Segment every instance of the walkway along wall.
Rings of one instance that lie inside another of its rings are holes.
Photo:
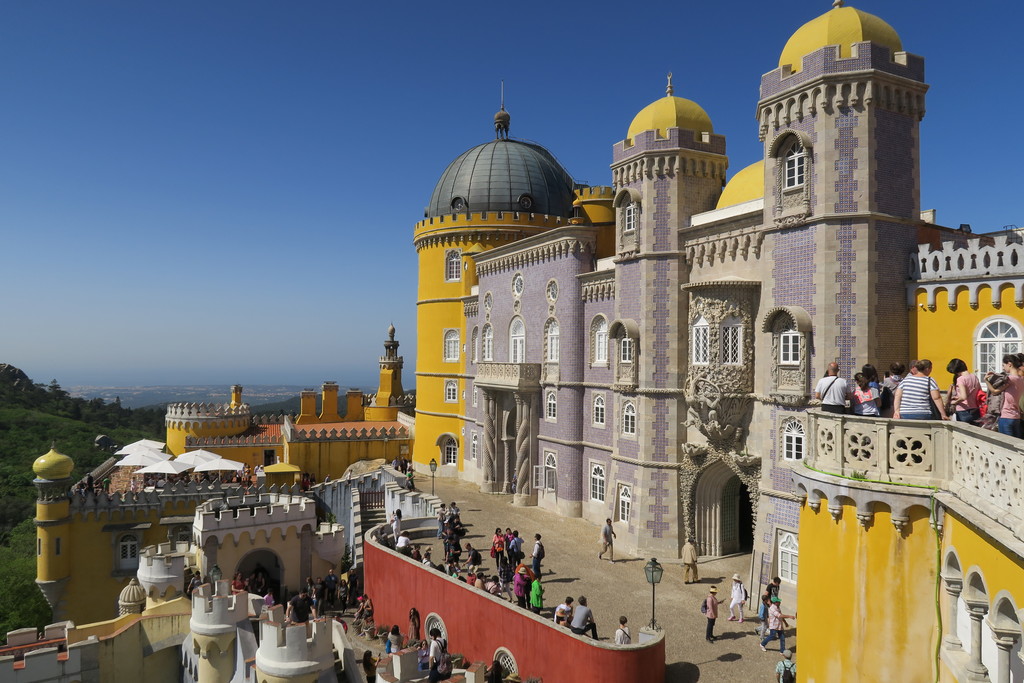
[[[554,625],[550,619],[542,618],[387,549],[378,542],[377,534],[381,526],[366,534],[364,541],[364,572],[366,591],[374,601],[376,624],[399,624],[403,630],[407,629],[409,608],[417,607],[426,632],[431,615],[439,616],[448,635],[451,652],[464,654],[470,661],[491,661],[500,647],[506,649],[516,661],[518,671],[523,678],[540,677],[546,681],[564,681],[570,670],[572,680],[593,683],[620,683],[627,681],[660,682],[665,678],[665,635],[641,645],[616,646],[607,641],[595,641]],[[610,633],[610,624],[604,630]]]

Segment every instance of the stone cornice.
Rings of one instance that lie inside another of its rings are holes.
[[[593,252],[596,242],[594,229],[572,226],[553,230],[526,240],[522,240],[513,245],[492,250],[476,257],[477,276],[489,275],[513,270],[587,251]]]
[[[615,296],[615,272],[611,270],[586,273],[576,276],[581,284],[581,299],[586,302],[592,302],[604,300],[612,300]]]

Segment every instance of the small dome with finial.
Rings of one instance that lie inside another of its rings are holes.
[[[690,130],[699,133],[714,133],[711,119],[702,107],[691,100],[674,96],[674,87],[672,83],[672,76],[670,72],[667,79],[666,96],[648,105],[635,116],[628,129],[627,138],[632,141],[638,134],[648,130],[656,130],[661,137],[668,138],[668,129],[675,128]]]
[[[779,66],[790,65],[793,72],[801,71],[803,57],[817,51],[823,47],[833,45],[839,45],[839,58],[850,58],[852,53],[851,46],[859,42],[873,42],[888,47],[892,53],[903,50],[900,38],[893,27],[880,18],[852,7],[844,6],[843,0],[835,0],[832,4],[832,9],[803,25],[788,40],[779,59]]]
[[[127,586],[121,591],[118,601],[120,612],[122,615],[142,612],[146,602],[146,593],[136,577],[132,577]]]
[[[36,459],[33,464],[33,472],[40,479],[53,481],[68,478],[71,474],[74,468],[74,461],[69,457],[56,451],[52,445],[50,451]]]

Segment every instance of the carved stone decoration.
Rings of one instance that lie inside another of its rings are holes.
[[[698,381],[707,380],[726,388],[730,393],[741,394],[753,391],[754,346],[754,329],[753,322],[759,297],[760,282],[756,281],[727,278],[719,280],[691,283],[682,286],[689,292],[689,322],[691,326],[689,348],[693,348],[693,324],[702,320],[707,326],[707,363],[690,362],[687,378],[688,395],[694,395]],[[739,358],[729,358],[723,346],[726,340],[724,329],[727,324],[729,328],[740,326],[740,337]]]
[[[700,466],[704,457],[708,454],[708,446],[688,442],[681,445],[681,449],[683,452],[695,465]]]
[[[765,315],[761,328],[763,332],[771,333],[772,355],[769,363],[770,371],[769,395],[774,403],[793,407],[807,405],[811,398],[810,359],[812,352],[811,336],[812,328],[811,318],[803,308],[791,306],[773,308]],[[790,357],[783,363],[781,347],[783,335],[799,335],[798,353],[800,358],[794,363]]]
[[[735,451],[744,440],[746,433],[744,425],[749,424],[749,415],[753,400],[751,394],[724,393],[712,380],[700,379],[693,383],[693,394],[687,397],[688,411],[686,425],[697,428],[716,449],[725,452]]]
[[[683,462],[679,474],[679,498],[683,527],[689,537],[697,537],[697,503],[698,487],[701,477],[718,463],[724,464],[746,486],[751,506],[752,519],[755,523],[758,518],[758,503],[760,496],[761,460],[759,456],[738,456],[734,453],[728,453],[696,444],[683,444],[683,451],[691,455],[691,462]],[[699,543],[705,543],[704,539],[697,538]]]

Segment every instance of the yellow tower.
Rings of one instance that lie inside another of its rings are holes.
[[[538,145],[508,138],[509,117],[503,106],[495,117],[496,139],[466,151],[449,165],[436,185],[423,220],[415,226],[414,241],[419,261],[417,340],[417,385],[416,438],[413,461],[422,466],[435,457],[440,464],[462,467],[461,426],[465,417],[465,395],[473,389],[467,385],[467,363],[495,361],[506,359],[505,343],[509,330],[488,329],[494,341],[484,349],[467,337],[464,321],[464,306],[477,304],[485,294],[473,292],[477,282],[473,256],[567,223],[574,213],[574,181],[549,152]],[[444,444],[453,440],[457,446],[456,462],[444,459]],[[481,308],[481,319],[487,318],[487,312]]]
[[[68,491],[71,484],[71,476],[74,466],[72,459],[52,449],[37,459],[32,466],[36,477],[33,482],[38,491],[35,520],[37,532],[37,573],[36,582],[53,611],[53,620],[64,620],[67,608],[64,598],[64,592],[70,577],[70,524]]]
[[[380,357],[380,376],[378,390],[371,404],[365,408],[364,418],[368,421],[393,421],[397,419],[399,409],[404,399],[404,391],[402,385],[402,370],[404,363],[403,358],[397,354],[399,343],[395,338],[396,329],[391,324],[388,329],[388,340],[384,342],[385,350],[385,355]]]
[[[214,587],[207,583],[201,586],[192,594],[192,610],[190,625],[193,648],[199,659],[197,683],[226,683],[234,678],[236,665],[235,657],[236,651],[237,625],[248,618],[247,593],[232,594],[229,581],[216,581]]]

